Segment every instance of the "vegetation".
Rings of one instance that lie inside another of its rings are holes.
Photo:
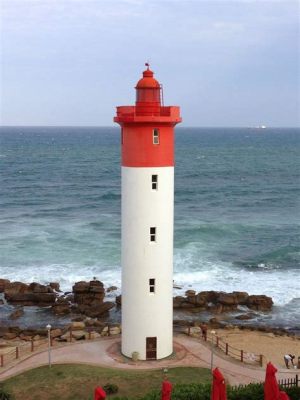
[[[119,388],[118,387],[116,384],[108,383],[103,386],[103,388],[106,394],[109,395],[117,393]]]
[[[137,399],[143,397],[147,393],[156,389],[160,389],[163,377],[163,370],[142,370],[136,371],[95,367],[87,365],[52,365],[51,369],[47,366],[30,370],[3,382],[3,389],[12,394],[14,400],[58,400],[86,400],[93,399],[94,388],[99,385],[113,384],[118,386],[118,393],[110,395],[109,398],[114,399],[120,398]],[[174,383],[183,384],[203,382],[209,382],[211,378],[209,370],[200,368],[171,368],[168,373],[170,380]]]
[[[211,400],[211,384],[190,384],[188,385],[175,385],[172,394],[172,400]],[[264,400],[264,395],[263,384],[251,384],[246,386],[232,388],[228,385],[227,394],[227,400]],[[293,388],[285,389],[291,400],[300,400],[300,388],[295,387]],[[147,394],[138,400],[160,400],[161,398],[159,390],[155,390]],[[129,400],[132,398],[122,397],[120,398],[116,398],[113,400]]]
[[[51,369],[43,367],[32,370],[5,381],[0,389],[0,400],[38,400],[42,398],[46,400],[92,400],[94,389],[97,385],[101,385],[112,400],[160,400],[160,390],[163,377],[163,370],[137,371],[112,369],[80,365],[54,365]],[[209,370],[197,368],[173,368],[168,371],[169,378],[173,385],[172,400],[210,400],[211,378]],[[227,388],[227,400],[264,400],[263,384],[252,384],[245,386]],[[300,400],[300,387],[284,388],[291,400]]]
[[[264,400],[264,389],[262,384],[249,384],[251,385],[236,387],[230,388],[229,386],[228,391],[228,399],[233,400],[241,400],[239,399],[248,400]]]
[[[174,389],[172,393],[172,400],[211,400],[211,384],[190,384],[188,385],[175,385]],[[227,391],[227,400],[264,400],[264,395],[263,384],[250,384],[250,385],[239,387],[232,387],[228,386]],[[290,400],[300,400],[300,388],[293,388],[285,389],[289,396],[290,396]],[[160,393],[156,390],[142,397],[140,400],[160,400]],[[118,399],[121,400],[129,400],[127,399]]]
[[[291,400],[299,400],[300,398],[300,387],[293,387],[289,388],[285,388],[283,389],[289,396]]]
[[[0,400],[10,400],[12,399],[11,395],[7,392],[0,386]]]

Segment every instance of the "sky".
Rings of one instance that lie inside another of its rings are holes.
[[[300,126],[299,42],[300,38],[299,25],[300,2],[296,0],[236,0],[66,0],[0,0],[0,125],[56,125],[79,126],[112,126],[116,105],[133,105],[135,100],[135,86],[143,71],[145,62],[149,61],[156,78],[163,84],[165,105],[180,105],[184,126],[227,127],[263,125],[277,127],[287,127]]]

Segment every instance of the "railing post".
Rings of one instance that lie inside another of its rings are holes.
[[[260,361],[260,366],[263,367],[263,356],[264,355],[260,354],[260,359],[259,363]]]
[[[217,335],[216,340],[216,347],[219,347],[219,338]]]
[[[243,350],[241,350],[241,362],[243,362],[244,357]]]
[[[0,358],[0,366],[3,367],[4,365],[4,355],[2,354]]]
[[[34,350],[34,341],[35,340],[31,339],[31,352],[35,351]]]
[[[226,351],[225,352],[227,356],[228,354],[228,343],[226,343]]]
[[[20,358],[19,357],[19,348],[17,345],[16,350],[16,359]]]
[[[190,336],[190,326],[188,326],[188,336]]]
[[[299,379],[298,378],[298,374],[296,374],[295,381],[295,386],[298,387]]]

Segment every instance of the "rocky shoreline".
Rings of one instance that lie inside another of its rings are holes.
[[[18,322],[28,307],[34,306],[39,309],[46,308],[58,321],[67,316],[68,322],[62,326],[53,326],[51,336],[59,341],[66,341],[74,339],[80,340],[92,335],[105,336],[109,334],[117,334],[121,332],[120,320],[110,318],[111,313],[120,314],[122,300],[121,295],[114,294],[118,288],[114,286],[105,289],[104,284],[95,278],[89,282],[81,281],[74,284],[71,292],[61,292],[59,283],[55,282],[44,285],[35,282],[28,284],[21,282],[14,282],[4,279],[0,279],[0,291],[2,298],[0,302],[0,313],[2,307],[8,306],[12,308],[5,325],[0,327],[0,338],[7,340],[11,339],[34,340],[47,335],[47,328],[31,327],[22,328]],[[278,329],[267,326],[259,326],[252,324],[243,325],[244,322],[255,318],[259,312],[271,313],[273,305],[272,298],[264,295],[250,295],[245,292],[235,292],[229,293],[213,291],[204,291],[197,293],[193,290],[187,290],[184,296],[175,296],[173,300],[174,314],[174,328],[179,327],[197,326],[204,321],[214,328],[229,328],[233,326],[226,317],[227,313],[235,312],[236,325],[241,329],[258,330],[282,335],[290,333],[282,328]],[[108,294],[115,301],[105,301]],[[178,318],[178,312],[184,318]],[[187,317],[193,315],[192,321]],[[204,314],[211,316],[204,318]]]

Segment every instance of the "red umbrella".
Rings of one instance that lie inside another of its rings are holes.
[[[214,400],[227,400],[226,391],[226,387],[224,378],[222,374],[217,367],[213,371],[213,378],[212,395],[211,399]]]
[[[284,392],[279,390],[279,387],[275,375],[277,371],[276,367],[270,362],[268,362],[266,370],[266,374],[264,386],[264,400],[289,400],[289,399],[288,395]]]
[[[161,396],[161,400],[169,400],[171,399],[172,385],[167,379],[166,377],[162,384]]]
[[[104,400],[106,397],[106,392],[101,388],[103,387],[96,387],[94,393],[94,400]]]
[[[264,387],[264,400],[279,400],[279,389],[275,374],[276,374],[277,370],[275,366],[270,362],[267,364],[266,373]]]

